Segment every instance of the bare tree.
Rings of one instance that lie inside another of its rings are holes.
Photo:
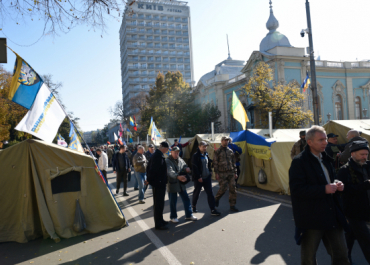
[[[42,36],[49,34],[54,35],[60,32],[67,33],[73,28],[79,25],[86,25],[91,29],[99,28],[104,32],[107,17],[115,19],[119,22],[122,15],[126,7],[129,8],[136,0],[48,0],[13,0],[11,1],[0,1],[0,25],[4,28],[4,22],[10,23],[10,21],[18,25],[22,23],[35,23],[32,21],[44,21],[44,27]],[[129,10],[128,12],[133,12]]]
[[[147,93],[145,92],[140,92],[130,99],[130,104],[129,104],[131,109],[134,109],[138,111],[137,114],[139,116],[140,116],[142,112],[145,108],[147,103]]]
[[[124,110],[123,102],[121,101],[117,101],[114,106],[109,108],[108,110],[112,118],[116,119],[120,121],[124,120],[125,117]]]

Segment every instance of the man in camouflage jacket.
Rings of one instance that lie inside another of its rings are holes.
[[[221,140],[221,147],[214,152],[214,160],[213,158],[214,171],[216,175],[216,178],[219,182],[220,189],[218,191],[215,197],[215,201],[216,207],[218,207],[220,198],[224,195],[228,188],[229,190],[229,196],[230,210],[236,212],[240,211],[235,207],[236,201],[236,185],[235,180],[237,177],[237,169],[235,163],[235,156],[232,150],[228,146],[229,142],[231,141],[231,137],[227,137],[223,136]]]

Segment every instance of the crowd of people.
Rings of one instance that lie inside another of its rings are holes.
[[[347,144],[338,144],[338,135],[333,133],[327,134],[322,126],[314,126],[310,129],[299,133],[300,140],[295,143],[291,151],[292,162],[289,171],[289,182],[295,226],[295,240],[301,247],[301,265],[317,265],[316,254],[321,240],[332,259],[332,264],[352,264],[352,249],[356,239],[366,259],[370,265],[370,231],[367,225],[370,220],[370,178],[369,145],[366,139],[361,137],[361,132],[354,130],[347,131]],[[123,146],[91,148],[105,179],[108,166],[112,166],[116,175],[117,195],[123,181],[123,195],[128,197],[127,184],[133,174],[135,178],[134,190],[138,190],[139,203],[144,204],[146,189],[151,186],[153,193],[153,206],[155,229],[162,230],[168,229],[169,222],[178,223],[177,202],[178,195],[183,202],[186,220],[196,221],[197,204],[202,187],[206,193],[211,215],[217,216],[221,214],[217,209],[220,200],[227,190],[229,190],[230,211],[235,212],[239,211],[236,207],[236,185],[240,171],[240,162],[241,148],[233,144],[231,137],[222,137],[220,148],[216,149],[212,161],[207,152],[208,143],[204,141],[199,142],[197,151],[192,155],[190,168],[182,158],[182,148],[190,143],[181,144],[176,140],[172,147],[166,142],[162,142],[158,149],[149,144],[147,152],[142,144],[130,148]],[[166,191],[168,195],[170,208],[170,222],[164,220],[163,215]],[[215,196],[212,187],[212,171],[219,183],[219,190]],[[193,180],[194,188],[191,201],[187,192],[186,184]]]
[[[294,219],[296,227],[295,239],[301,247],[301,264],[306,265],[317,264],[316,255],[321,240],[332,260],[332,264],[352,264],[352,249],[356,239],[366,259],[370,265],[370,231],[366,223],[370,221],[370,178],[369,145],[366,139],[361,137],[361,132],[351,129],[347,134],[347,144],[338,144],[338,135],[331,133],[326,135],[325,128],[318,126],[314,126],[307,131],[300,131],[300,139],[293,147],[291,152],[292,162],[289,172],[289,181]]]

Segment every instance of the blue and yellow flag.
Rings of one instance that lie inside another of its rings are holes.
[[[33,104],[38,93],[43,83],[43,81],[39,75],[34,71],[32,67],[17,54],[15,53],[17,58],[16,59],[14,72],[8,96],[9,99],[18,104],[28,109],[30,109]]]
[[[70,149],[82,152],[84,152],[80,142],[77,135],[75,131],[75,129],[72,122],[70,122],[70,131],[69,135],[70,139],[71,140],[69,145],[68,148],[70,148]]]
[[[305,92],[309,86],[310,84],[310,79],[308,73],[307,74],[307,75],[304,81],[301,86],[301,87],[303,90],[303,92]]]
[[[130,125],[133,126],[135,125],[134,120],[133,121],[132,117],[130,117]]]

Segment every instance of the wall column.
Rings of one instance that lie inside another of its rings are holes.
[[[347,96],[347,101],[348,115],[348,119],[353,120],[351,119],[355,119],[354,101],[353,92],[353,82],[352,78],[348,77],[346,77]]]

